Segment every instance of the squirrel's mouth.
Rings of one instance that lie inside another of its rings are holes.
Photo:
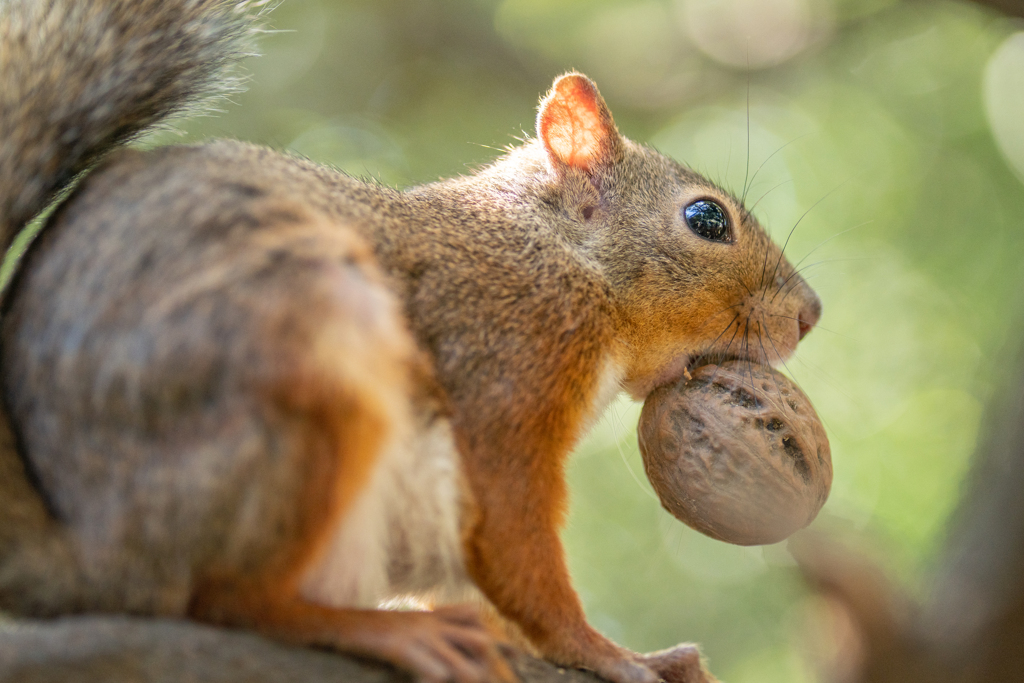
[[[715,353],[707,353],[694,356],[690,360],[685,367],[683,372],[683,376],[688,375],[698,367],[711,364],[720,365],[726,362],[733,361],[751,363],[755,365],[760,365],[769,366],[773,365],[769,360],[760,356],[747,356],[735,354]]]
[[[656,374],[626,384],[626,389],[635,400],[644,400],[651,392],[660,387],[674,384],[685,378],[689,379],[692,372],[698,367],[711,364],[720,364],[730,361],[748,362],[757,365],[772,365],[769,361],[759,355],[746,355],[730,353],[707,352],[701,353],[680,354],[662,367]]]

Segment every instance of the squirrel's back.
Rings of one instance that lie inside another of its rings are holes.
[[[370,249],[339,215],[322,210],[331,191],[350,194],[354,214],[366,202],[383,202],[378,189],[258,147],[232,141],[118,152],[88,175],[55,211],[19,266],[0,325],[2,394],[40,489],[46,492],[83,575],[60,607],[184,616],[201,585],[213,575],[273,563],[270,558],[303,535],[299,518],[306,500],[325,528],[332,524],[330,503],[307,489],[331,485],[335,453],[378,452],[337,442],[372,431],[372,440],[401,431],[408,412],[407,372],[412,348],[392,295],[382,286]],[[0,582],[0,603],[29,614],[49,613],[46,607],[27,603]],[[35,583],[44,588],[54,582],[40,566]],[[424,477],[432,476],[429,464],[416,470]]]

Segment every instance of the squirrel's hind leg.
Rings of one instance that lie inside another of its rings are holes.
[[[387,449],[415,437],[413,413],[431,409],[430,372],[419,356],[391,295],[377,275],[368,253],[354,234],[336,225],[315,225],[269,235],[265,249],[286,249],[292,259],[308,254],[311,272],[301,275],[303,293],[287,292],[290,305],[306,309],[300,317],[316,331],[302,334],[302,352],[291,352],[258,390],[273,412],[293,415],[286,440],[302,452],[288,454],[301,482],[279,513],[266,515],[291,527],[273,545],[274,550],[253,567],[232,562],[223,567],[211,566],[197,581],[188,613],[200,621],[252,629],[282,641],[322,646],[387,661],[426,681],[469,683],[515,679],[475,609],[453,606],[428,612],[397,612],[329,606],[312,601],[304,590],[304,579],[319,563],[349,512],[354,513],[363,492],[373,493],[371,482]],[[387,573],[386,562],[373,561],[387,539],[372,537],[369,548],[353,547],[351,582],[372,584],[352,586],[352,605],[365,605],[373,587],[386,584],[387,576],[367,576],[367,572]],[[323,255],[342,248],[351,239],[353,254],[336,266],[324,262]],[[271,334],[292,334],[273,325]]]

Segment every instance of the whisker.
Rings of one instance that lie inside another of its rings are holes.
[[[737,323],[736,328],[728,344],[727,345],[723,355],[728,355],[732,345],[735,340],[736,336],[739,332],[741,327],[741,323]],[[738,319],[739,315],[738,313],[737,317]]]
[[[732,326],[740,316],[742,313],[737,313],[727,326],[723,330],[711,343],[708,347],[710,350]],[[698,355],[694,361],[695,365],[708,356],[711,353],[704,353]],[[738,325],[737,330],[738,332]]]
[[[784,398],[781,393],[781,389],[778,384],[777,379],[773,373],[771,376],[776,388],[780,402],[777,408],[781,409],[784,402]],[[758,337],[758,341],[767,363],[769,356],[763,344],[763,335],[759,334]],[[767,328],[762,318],[761,324],[761,328],[767,335]]]
[[[792,177],[779,183],[774,186],[761,195],[758,199],[749,209],[745,209],[747,215],[752,215],[754,210],[761,201],[765,198],[772,192],[785,184],[793,182]]]
[[[874,257],[844,257],[840,258],[825,259],[806,265],[801,268],[796,269],[783,282],[776,290],[769,302],[774,303],[779,294],[783,292],[792,281],[792,284],[779,303],[781,305],[792,291],[794,291],[800,280],[794,281],[795,277],[803,274],[810,269],[817,266],[829,263],[869,260],[874,260]],[[805,283],[812,278],[804,278]]]
[[[779,302],[780,307],[782,305],[791,293],[797,289],[796,285],[794,283]],[[804,282],[809,284],[812,280],[821,275],[820,272],[803,278]]]
[[[864,257],[837,257],[824,259],[804,265],[795,271],[800,273],[809,268],[820,265],[829,263],[846,262],[869,261],[874,261],[878,259],[875,257],[866,256]]]
[[[615,438],[615,447],[621,459],[627,470],[640,489],[648,496],[657,500],[657,498],[651,491],[649,487],[645,486],[635,473],[629,462],[623,447],[621,438]],[[616,435],[636,430],[629,429],[622,420],[622,415],[621,411],[612,406],[605,414],[604,418],[612,425]]]
[[[733,140],[731,134],[729,137],[729,142],[727,154],[727,160],[725,173],[725,177],[728,177],[731,166],[731,157],[733,149]],[[715,183],[721,187],[725,187],[723,186],[721,177],[719,173],[719,177],[716,179]]]
[[[725,350],[721,355],[727,356],[730,349],[740,329],[740,324],[737,323],[736,329],[733,334],[728,343]],[[714,381],[721,366],[719,365],[717,366],[710,379],[710,383]],[[705,354],[700,357],[702,359],[710,354]],[[739,316],[737,314],[737,319]]]
[[[746,189],[741,200],[741,204],[744,202],[746,194],[746,190],[752,189],[755,180],[759,172],[764,166],[769,161],[777,154],[790,145],[807,136],[811,133],[805,133],[792,139],[784,144],[769,155],[758,167],[750,180],[750,186],[746,188]]]
[[[778,288],[769,303],[774,303],[775,299],[786,287],[795,278],[811,268],[825,263],[829,261],[824,260],[810,264],[809,264],[799,269],[794,269],[794,272],[783,281],[783,282]],[[795,281],[790,291],[795,288],[799,281]],[[785,301],[785,295],[782,300]],[[787,297],[789,292],[786,292]]]
[[[807,215],[827,198],[845,184],[845,181],[831,190],[818,200],[802,214],[791,229],[783,246],[772,274],[768,280],[773,279],[784,256],[786,249],[791,238],[796,229]]]
[[[766,268],[768,258],[770,250],[769,245],[766,244],[764,250],[764,255],[762,268],[762,272],[760,278],[758,287],[763,289],[765,284],[765,280]]]
[[[748,315],[745,326],[744,333],[745,352],[744,355],[748,364],[748,377],[752,396],[756,397],[756,390],[754,386],[753,373],[753,363],[750,358],[750,319]]]
[[[825,427],[827,433],[835,434],[834,430],[832,430],[825,418],[819,415],[819,419]],[[795,383],[798,387],[800,386],[795,375],[793,373],[783,361],[783,364]],[[775,346],[770,334],[767,334],[770,343]],[[795,356],[793,357],[805,364],[807,363],[798,357]],[[835,387],[832,387],[841,393],[843,393],[842,391]]]
[[[794,281],[794,278],[801,274],[802,271],[811,267],[816,264],[812,264],[799,271],[795,270],[789,277],[788,276],[778,288],[773,296],[769,301],[770,304],[774,304],[775,300],[780,292],[781,293],[792,280],[793,284],[784,296],[780,304],[785,301],[786,296],[795,289],[799,281]]]
[[[622,461],[630,475],[640,490],[647,496],[655,500],[659,500],[657,496],[651,491],[649,486],[645,486],[633,469],[627,458],[623,448],[621,439],[616,439],[616,448]]]
[[[770,334],[766,328],[766,336],[776,353],[779,360],[790,376],[796,381],[796,379],[786,362],[783,358]]]
[[[746,102],[746,159],[745,174],[742,195],[740,202],[742,207],[748,188],[748,180],[750,161],[750,72],[748,68],[747,75]]]
[[[816,372],[817,375],[829,384],[829,386],[849,400],[854,403],[857,403],[853,398],[839,387],[834,379],[822,370],[813,364],[798,356],[793,357],[811,370]],[[792,378],[796,381],[796,377],[785,361],[781,361],[785,368]],[[776,350],[777,354],[779,352],[769,332],[766,334],[769,341]],[[781,360],[781,354],[779,354],[780,360]]]
[[[795,277],[802,274],[811,268],[824,264],[837,262],[863,260],[870,260],[866,258],[848,257],[844,258],[826,259],[803,266],[802,268],[796,269],[783,282],[777,289],[775,293],[769,302],[774,303],[775,299]],[[792,290],[795,288],[799,281],[796,281],[783,297],[781,304]]]
[[[739,284],[747,291],[749,296],[753,296],[753,292],[745,282],[737,275],[733,275],[733,279]]]
[[[813,248],[793,266],[798,269],[801,263],[817,250],[829,242],[843,235],[865,226],[874,222],[874,219],[870,219],[848,229],[835,234],[821,242]]]
[[[849,394],[840,388],[838,381],[818,366],[802,358],[794,356],[794,358],[824,381],[834,390],[842,395],[852,403],[857,404],[857,401]]]
[[[701,330],[714,319],[717,315],[735,307],[743,305],[743,302],[741,302],[728,307],[708,317],[702,325],[693,331],[698,332]],[[733,319],[729,324],[729,326],[742,314],[738,312]],[[720,338],[721,334],[714,340],[716,341]],[[726,329],[728,329],[728,325]]]
[[[799,273],[793,273],[803,275],[803,273],[815,266],[824,263],[833,263],[837,261],[859,260],[857,259],[831,259],[824,261],[820,261],[806,265],[800,269]],[[795,292],[800,281],[795,281],[779,300],[778,305],[782,305],[788,297]],[[782,285],[772,297],[769,303],[775,303],[775,298],[784,290],[786,285],[792,280],[792,275],[791,278],[786,278]],[[819,271],[812,275],[808,275],[803,279],[805,283],[809,283],[820,275]]]

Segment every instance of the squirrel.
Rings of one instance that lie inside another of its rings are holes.
[[[94,612],[185,618],[385,660],[426,681],[510,680],[489,610],[539,655],[559,665],[586,668],[615,683],[710,681],[692,645],[645,655],[628,651],[589,627],[568,573],[559,534],[566,515],[565,461],[574,445],[621,389],[638,400],[708,359],[785,360],[821,317],[821,302],[741,202],[694,171],[620,134],[594,82],[574,71],[557,78],[538,108],[536,136],[475,173],[402,191],[357,179],[301,158],[233,140],[136,150],[124,144],[222,89],[232,64],[244,55],[267,2],[232,0],[9,0],[0,6],[0,239],[5,249],[23,226],[58,198],[4,294],[0,333],[0,610],[35,618]],[[383,610],[383,600],[406,594],[428,596],[440,606],[426,611]]]

